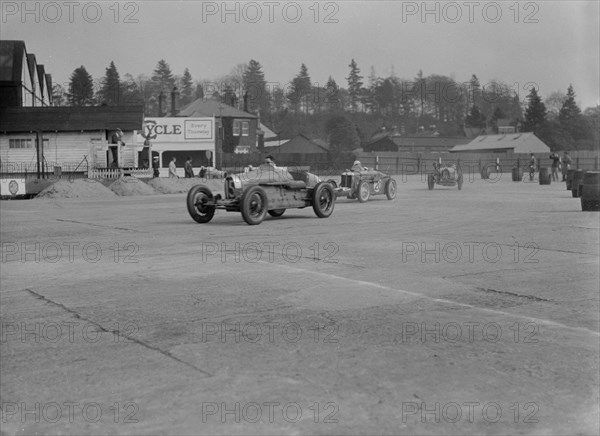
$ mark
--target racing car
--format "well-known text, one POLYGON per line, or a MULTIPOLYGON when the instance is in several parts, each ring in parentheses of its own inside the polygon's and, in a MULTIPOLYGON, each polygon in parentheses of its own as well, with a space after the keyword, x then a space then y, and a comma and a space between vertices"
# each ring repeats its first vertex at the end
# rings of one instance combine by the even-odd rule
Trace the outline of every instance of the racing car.
POLYGON ((336 196, 344 196, 351 199, 357 199, 362 203, 367 202, 372 195, 385 194, 388 200, 393 200, 397 192, 397 185, 395 180, 390 176, 377 170, 372 170, 365 168, 359 169, 347 170, 341 174, 341 182, 339 186, 335 180, 331 179, 327 181, 333 186, 336 196))
POLYGON ((457 185, 458 189, 461 190, 463 183, 463 176, 461 168, 456 166, 455 164, 444 164, 435 162, 433 163, 434 171, 429 173, 427 178, 429 190, 433 190, 435 184, 451 187, 457 185))
POLYGON ((321 181, 317 176, 306 171, 297 171, 275 166, 271 164, 264 164, 242 173, 226 176, 224 183, 224 198, 220 194, 214 195, 206 185, 195 185, 189 191, 187 197, 187 206, 189 214, 197 223, 208 223, 213 217, 217 209, 223 209, 229 212, 240 212, 245 222, 250 225, 260 224, 268 214, 273 217, 280 217, 286 209, 312 206, 315 213, 319 218, 327 218, 333 213, 336 197, 332 186, 328 183, 321 181))

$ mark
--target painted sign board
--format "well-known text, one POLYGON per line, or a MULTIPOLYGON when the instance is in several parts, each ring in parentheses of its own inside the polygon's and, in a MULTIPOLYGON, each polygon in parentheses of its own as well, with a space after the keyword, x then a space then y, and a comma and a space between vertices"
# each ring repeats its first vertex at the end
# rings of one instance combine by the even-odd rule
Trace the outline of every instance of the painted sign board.
POLYGON ((152 142, 156 142, 169 143, 173 142, 204 141, 210 141, 214 140, 214 118, 209 117, 199 118, 175 117, 163 117, 159 118, 145 118, 144 122, 144 126, 142 134, 143 138, 148 139, 152 142))

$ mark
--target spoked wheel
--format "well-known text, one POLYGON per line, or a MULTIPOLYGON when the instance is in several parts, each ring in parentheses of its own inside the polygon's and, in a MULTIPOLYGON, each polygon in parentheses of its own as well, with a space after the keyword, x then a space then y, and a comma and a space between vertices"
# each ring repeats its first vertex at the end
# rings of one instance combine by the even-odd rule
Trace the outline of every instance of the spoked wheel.
POLYGON ((312 193, 312 203, 313 209, 316 215, 321 218, 327 218, 332 214, 334 209, 336 196, 332 187, 328 182, 320 182, 315 187, 312 193))
POLYGON ((244 192, 241 198, 241 212, 245 222, 250 225, 256 225, 261 223, 267 214, 268 206, 268 201, 266 192, 259 186, 252 186, 244 192))
POLYGON ((434 175, 432 174, 428 174, 427 183, 428 181, 428 188, 429 190, 433 190, 435 182, 434 179, 434 175))
POLYGON ((385 193, 388 200, 392 200, 395 198, 397 191, 397 185, 395 180, 391 178, 386 182, 385 189, 385 193))
POLYGON ((364 182, 361 182, 359 186, 357 195, 358 199, 359 202, 363 203, 368 201, 370 196, 370 190, 369 185, 368 183, 363 181, 364 182))
POLYGON ((268 213, 270 216, 275 217, 279 217, 283 215, 286 209, 284 208, 282 209, 277 209, 269 210, 268 213))
POLYGON ((187 204, 188 212, 195 221, 199 223, 208 223, 213 218, 216 209, 214 205, 207 205, 205 204, 213 199, 212 193, 208 187, 201 185, 196 185, 191 188, 187 196, 187 204))

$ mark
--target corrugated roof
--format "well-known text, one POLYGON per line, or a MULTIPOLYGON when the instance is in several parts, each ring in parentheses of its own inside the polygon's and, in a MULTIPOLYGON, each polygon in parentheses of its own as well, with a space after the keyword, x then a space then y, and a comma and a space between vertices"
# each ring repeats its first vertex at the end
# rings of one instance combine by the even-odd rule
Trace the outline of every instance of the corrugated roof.
POLYGON ((212 99, 207 99, 199 98, 184 108, 179 111, 178 116, 191 117, 210 117, 214 116, 219 117, 219 116, 237 118, 257 118, 257 116, 240 110, 212 99))
POLYGON ((491 135, 482 135, 477 137, 467 144, 462 145, 458 145, 449 150, 452 152, 486 151, 501 150, 506 150, 513 149, 514 153, 543 153, 550 152, 550 148, 531 132, 524 133, 499 134, 491 135))
POLYGON ((143 105, 137 106, 105 106, 83 107, 6 107, 0 108, 0 132, 25 132, 41 130, 46 131, 70 131, 93 130, 109 130, 120 128, 125 131, 141 130, 144 117, 144 110, 143 105))
POLYGON ((24 41, 8 40, 4 41, 0 41, 0 81, 8 81, 17 82, 21 81, 22 68, 23 64, 23 58, 26 54, 26 50, 24 41))

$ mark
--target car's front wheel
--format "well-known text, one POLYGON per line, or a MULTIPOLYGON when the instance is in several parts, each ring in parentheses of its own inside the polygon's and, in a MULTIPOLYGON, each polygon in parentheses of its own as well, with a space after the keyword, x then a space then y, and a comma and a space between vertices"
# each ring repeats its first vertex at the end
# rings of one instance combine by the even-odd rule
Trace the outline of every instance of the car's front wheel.
POLYGON ((247 224, 252 225, 260 224, 264 219, 267 213, 268 207, 268 202, 267 195, 264 189, 259 186, 252 186, 244 192, 241 198, 241 213, 244 220, 247 224))
POLYGON ((314 187, 312 194, 312 203, 313 209, 316 215, 321 218, 328 218, 333 212, 335 204, 335 193, 330 183, 324 182, 320 182, 314 187))
POLYGON ((190 215, 197 223, 208 223, 213 217, 215 213, 215 205, 206 205, 207 202, 213 199, 212 193, 208 187, 201 185, 195 185, 189 191, 187 197, 187 208, 190 215))
POLYGON ((358 194, 357 192, 358 201, 362 203, 366 202, 369 200, 370 196, 370 190, 369 185, 367 182, 363 181, 364 182, 361 182, 358 188, 358 194))

